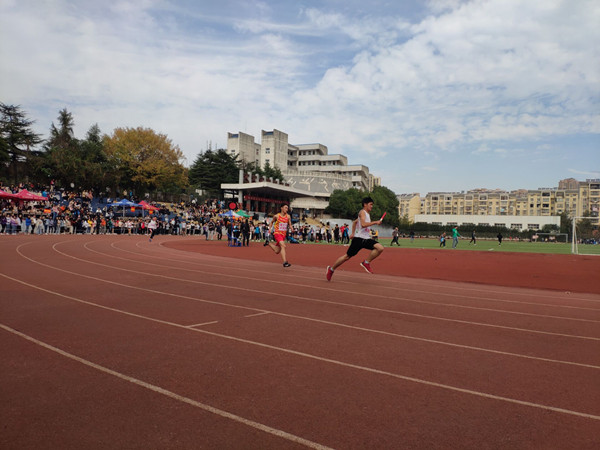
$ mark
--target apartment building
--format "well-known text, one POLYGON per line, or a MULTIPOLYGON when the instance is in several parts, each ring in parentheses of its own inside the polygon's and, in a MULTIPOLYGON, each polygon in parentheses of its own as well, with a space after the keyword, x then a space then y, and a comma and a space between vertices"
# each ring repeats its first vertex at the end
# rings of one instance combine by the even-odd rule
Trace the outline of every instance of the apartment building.
POLYGON ((406 216, 409 220, 414 222, 417 215, 436 216, 464 216, 483 215, 487 216, 544 217, 558 216, 565 212, 571 217, 581 217, 586 211, 590 212, 596 225, 599 225, 600 197, 600 180, 596 179, 583 181, 579 181, 572 179, 560 180, 558 188, 541 188, 533 190, 527 190, 523 189, 511 191, 482 189, 477 189, 464 192, 432 192, 421 198, 419 193, 398 195, 400 216, 406 216), (417 205, 421 206, 417 212, 417 205))
POLYGON ((397 196, 399 203, 399 218, 406 218, 413 221, 415 216, 421 213, 422 209, 422 204, 420 194, 416 193, 409 194, 401 194, 397 196))

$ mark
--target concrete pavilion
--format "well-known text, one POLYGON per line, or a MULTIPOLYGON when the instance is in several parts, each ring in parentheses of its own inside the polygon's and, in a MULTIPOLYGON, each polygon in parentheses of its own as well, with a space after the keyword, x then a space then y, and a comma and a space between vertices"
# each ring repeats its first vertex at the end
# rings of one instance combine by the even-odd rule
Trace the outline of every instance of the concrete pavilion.
MULTIPOLYGON (((301 201, 310 198, 320 202, 323 206, 323 210, 328 204, 328 197, 325 193, 322 199, 315 199, 315 193, 292 187, 287 183, 282 182, 268 178, 261 177, 257 174, 250 173, 244 173, 241 169, 238 183, 225 183, 221 184, 221 188, 227 193, 233 196, 246 212, 260 213, 270 215, 279 211, 280 205, 285 203, 289 204, 294 208, 301 209, 304 214, 306 212, 301 201)), ((314 214, 317 211, 310 211, 314 214)))

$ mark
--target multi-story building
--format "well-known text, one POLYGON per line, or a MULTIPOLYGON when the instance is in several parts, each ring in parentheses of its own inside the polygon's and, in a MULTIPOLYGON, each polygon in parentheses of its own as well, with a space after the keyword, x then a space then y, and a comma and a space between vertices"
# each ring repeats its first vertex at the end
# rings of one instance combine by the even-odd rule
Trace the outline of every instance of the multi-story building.
POLYGON ((422 206, 421 205, 421 199, 419 193, 412 193, 410 194, 402 194, 397 196, 399 203, 399 217, 408 219, 414 221, 415 215, 420 214, 422 206))
POLYGON ((592 220, 596 225, 600 224, 599 218, 600 206, 600 179, 594 179, 582 181, 571 179, 560 180, 558 188, 541 188, 534 190, 527 190, 523 189, 511 191, 482 189, 477 189, 464 192, 432 192, 421 198, 418 193, 398 195, 400 217, 406 216, 410 221, 414 222, 417 215, 438 216, 444 215, 449 216, 462 216, 483 215, 487 216, 544 217, 559 216, 563 213, 567 213, 569 217, 581 217, 586 211, 591 213, 592 220))
POLYGON ((576 210, 577 212, 577 216, 582 216, 584 211, 589 211, 592 217, 595 218, 595 223, 599 224, 600 202, 600 179, 589 179, 579 183, 579 199, 576 210))
POLYGON ((340 154, 329 154, 327 146, 318 143, 293 145, 288 142, 288 135, 278 130, 269 131, 261 130, 261 144, 254 142, 254 137, 243 132, 233 133, 228 133, 227 144, 227 151, 232 155, 239 155, 240 160, 263 167, 268 163, 272 167, 279 168, 286 178, 299 172, 305 173, 309 172, 315 174, 336 174, 351 181, 351 187, 367 191, 381 184, 381 179, 370 174, 368 166, 360 165, 349 165, 347 157, 340 154))
POLYGON ((300 206, 304 209, 323 210, 327 205, 329 195, 336 189, 346 190, 353 187, 365 191, 371 191, 373 187, 381 185, 381 179, 371 174, 368 167, 363 165, 349 165, 347 157, 341 154, 329 154, 327 146, 318 143, 293 145, 288 142, 288 135, 278 130, 269 131, 261 130, 261 144, 256 143, 253 136, 241 132, 235 133, 228 133, 227 144, 227 150, 230 155, 238 155, 240 160, 262 167, 268 164, 281 170, 286 182, 292 187, 306 190, 310 194, 320 198, 308 198, 295 200, 296 206, 300 206))
POLYGON ((260 165, 261 151, 261 145, 256 143, 253 136, 240 132, 235 134, 231 133, 228 133, 227 142, 227 150, 230 155, 234 156, 238 155, 241 161, 251 162, 257 165, 260 165))

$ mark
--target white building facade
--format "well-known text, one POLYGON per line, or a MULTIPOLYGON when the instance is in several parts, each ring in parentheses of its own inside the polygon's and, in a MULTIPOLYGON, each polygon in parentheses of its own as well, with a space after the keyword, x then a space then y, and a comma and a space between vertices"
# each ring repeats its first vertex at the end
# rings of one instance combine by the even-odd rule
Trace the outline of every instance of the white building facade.
POLYGON ((275 129, 271 131, 261 130, 261 143, 256 143, 253 136, 242 132, 234 133, 228 133, 227 142, 227 152, 233 156, 237 155, 239 160, 262 167, 267 164, 280 170, 284 176, 286 182, 292 187, 307 191, 307 197, 295 199, 292 203, 292 207, 310 210, 314 213, 320 213, 328 205, 329 197, 334 190, 339 189, 344 190, 355 188, 365 191, 370 191, 376 186, 381 186, 381 179, 371 174, 368 167, 363 165, 349 165, 347 157, 340 154, 329 154, 328 149, 325 145, 317 143, 293 145, 289 143, 288 134, 275 129))

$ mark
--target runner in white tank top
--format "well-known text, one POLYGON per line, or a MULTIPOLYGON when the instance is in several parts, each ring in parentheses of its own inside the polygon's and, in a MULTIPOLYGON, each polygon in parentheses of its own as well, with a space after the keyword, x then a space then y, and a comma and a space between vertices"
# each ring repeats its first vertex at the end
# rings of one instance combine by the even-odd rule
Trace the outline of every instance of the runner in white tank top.
MULTIPOLYGON (((369 227, 364 227, 361 225, 360 214, 359 212, 359 216, 356 222, 356 231, 353 236, 363 239, 371 239, 371 231, 369 227)), ((363 209, 361 212, 365 211, 364 212, 364 217, 365 223, 371 223, 370 214, 363 209)))
POLYGON ((373 207, 373 200, 369 197, 365 197, 362 202, 363 208, 359 213, 358 218, 352 223, 352 233, 350 237, 352 240, 347 252, 336 260, 332 266, 327 266, 326 278, 330 282, 335 269, 354 256, 362 249, 366 249, 371 250, 369 257, 360 264, 363 269, 369 273, 373 274, 370 263, 382 253, 384 249, 380 243, 371 238, 370 230, 370 226, 381 224, 382 220, 375 221, 371 221, 370 214, 373 207))

